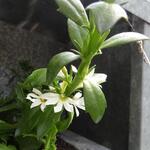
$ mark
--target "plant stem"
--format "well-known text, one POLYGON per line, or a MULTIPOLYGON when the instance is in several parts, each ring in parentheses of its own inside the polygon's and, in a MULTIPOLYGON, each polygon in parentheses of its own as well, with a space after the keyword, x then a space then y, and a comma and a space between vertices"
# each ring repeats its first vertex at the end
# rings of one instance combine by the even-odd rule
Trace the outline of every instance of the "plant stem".
POLYGON ((53 126, 51 127, 46 141, 45 148, 44 150, 56 150, 56 145, 55 144, 56 140, 56 136, 58 131, 55 125, 51 125, 53 126))
POLYGON ((67 95, 65 96, 70 96, 78 87, 83 81, 88 72, 89 68, 92 58, 90 57, 88 58, 83 58, 79 67, 78 72, 73 81, 67 88, 65 94, 67 95))

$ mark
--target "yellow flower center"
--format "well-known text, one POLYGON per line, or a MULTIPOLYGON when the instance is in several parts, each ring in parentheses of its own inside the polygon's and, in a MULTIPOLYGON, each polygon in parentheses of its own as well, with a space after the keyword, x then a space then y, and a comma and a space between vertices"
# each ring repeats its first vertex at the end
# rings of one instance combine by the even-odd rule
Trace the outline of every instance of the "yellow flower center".
POLYGON ((47 101, 44 99, 40 98, 41 103, 45 103, 47 101))
POLYGON ((60 100, 63 102, 67 101, 66 100, 66 95, 65 97, 62 93, 60 96, 60 100))

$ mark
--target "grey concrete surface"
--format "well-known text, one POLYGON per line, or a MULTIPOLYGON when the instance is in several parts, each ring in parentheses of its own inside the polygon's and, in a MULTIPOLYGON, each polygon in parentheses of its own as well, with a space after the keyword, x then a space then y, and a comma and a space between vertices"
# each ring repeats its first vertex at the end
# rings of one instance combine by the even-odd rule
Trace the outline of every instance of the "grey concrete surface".
MULTIPOLYGON (((137 49, 137 47, 133 47, 132 49, 131 62, 131 88, 130 107, 130 120, 129 139, 129 150, 149 150, 150 148, 150 100, 149 102, 150 96, 150 66, 143 61, 143 57, 138 53, 134 53, 137 49)), ((150 24, 147 23, 136 17, 133 18, 133 23, 136 30, 137 31, 145 34, 150 37, 150 24)), ((149 40, 144 42, 145 51, 146 51, 148 57, 150 58, 150 42, 149 40)))
POLYGON ((64 132, 61 136, 62 139, 68 143, 72 145, 78 150, 111 150, 94 142, 90 140, 75 133, 70 131, 65 131, 67 132, 64 132))
POLYGON ((23 61, 27 61, 34 67, 32 68, 46 67, 47 64, 49 60, 55 53, 63 51, 60 49, 64 47, 64 45, 58 42, 53 40, 53 37, 47 36, 42 35, 35 32, 31 32, 24 30, 20 30, 13 26, 7 24, 3 22, 0 22, 0 88, 0 94, 4 95, 8 95, 12 86, 16 81, 15 79, 15 75, 20 72, 20 69, 19 62, 23 61), (13 73, 16 72, 16 74, 13 73))

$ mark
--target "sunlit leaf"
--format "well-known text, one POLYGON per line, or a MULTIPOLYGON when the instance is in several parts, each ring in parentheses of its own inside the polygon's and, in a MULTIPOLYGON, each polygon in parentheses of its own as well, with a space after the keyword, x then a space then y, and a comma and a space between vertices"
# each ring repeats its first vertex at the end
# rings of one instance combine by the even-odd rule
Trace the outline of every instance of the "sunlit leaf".
POLYGON ((79 57, 80 59, 80 56, 75 54, 72 52, 64 52, 60 53, 54 56, 53 57, 50 61, 48 65, 47 76, 47 80, 48 84, 52 83, 58 73, 62 68, 64 66, 73 61, 78 59, 79 57))
POLYGON ((101 49, 106 48, 117 46, 133 42, 141 40, 146 40, 150 39, 146 36, 142 34, 134 32, 124 32, 113 36, 107 40, 102 44, 101 49))
POLYGON ((72 20, 81 26, 83 25, 84 26, 89 26, 89 23, 87 15, 85 10, 80 0, 56 0, 57 5, 58 3, 59 8, 58 10, 64 14, 64 15, 72 20))
POLYGON ((106 107, 107 103, 106 105, 106 100, 104 95, 100 87, 96 84, 90 81, 86 80, 84 82, 84 94, 85 104, 86 110, 90 115, 92 119, 95 123, 98 123, 102 118, 104 114, 106 107))
POLYGON ((70 38, 75 47, 80 51, 82 51, 86 50, 86 49, 88 46, 90 38, 89 30, 87 28, 83 27, 82 27, 78 25, 73 21, 69 19, 68 20, 68 29, 70 38))
POLYGON ((94 19, 94 21, 99 32, 101 34, 106 31, 112 28, 117 22, 119 20, 122 18, 126 19, 127 21, 128 17, 125 11, 122 7, 117 4, 110 3, 104 2, 97 2, 93 3, 86 8, 90 11, 90 16, 92 15, 94 19))

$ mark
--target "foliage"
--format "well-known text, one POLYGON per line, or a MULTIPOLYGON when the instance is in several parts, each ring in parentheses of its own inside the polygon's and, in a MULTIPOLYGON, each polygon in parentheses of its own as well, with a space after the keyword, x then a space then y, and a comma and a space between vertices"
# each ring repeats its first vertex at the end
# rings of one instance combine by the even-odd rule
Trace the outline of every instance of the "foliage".
POLYGON ((101 56, 103 49, 121 45, 141 40, 146 40, 149 38, 144 35, 133 32, 127 32, 118 34, 108 38, 112 27, 122 18, 128 20, 127 14, 123 8, 117 4, 113 4, 113 0, 109 0, 101 2, 96 2, 90 5, 85 9, 80 1, 81 0, 55 0, 59 7, 59 11, 63 13, 68 19, 68 32, 71 40, 76 50, 73 52, 66 51, 58 54, 53 57, 48 64, 47 68, 43 68, 35 70, 22 82, 17 84, 14 95, 9 98, 1 101, 0 108, 0 112, 10 114, 14 111, 13 120, 7 120, 5 119, 0 121, 0 141, 1 139, 0 149, 7 150, 23 149, 34 150, 40 149, 51 150, 57 149, 55 145, 57 133, 62 132, 68 128, 72 121, 74 116, 79 116, 79 109, 85 110, 91 117, 94 122, 97 123, 101 120, 105 112, 107 105, 104 93, 103 93, 101 84, 106 81, 107 76, 105 74, 95 73, 95 67, 91 67, 91 62, 97 54, 101 56), (78 59, 80 59, 80 63, 78 69, 69 64, 78 59), (13 139, 14 146, 9 145, 10 139, 13 139))

